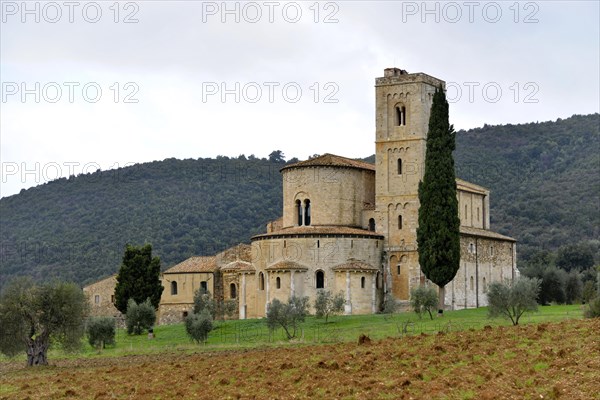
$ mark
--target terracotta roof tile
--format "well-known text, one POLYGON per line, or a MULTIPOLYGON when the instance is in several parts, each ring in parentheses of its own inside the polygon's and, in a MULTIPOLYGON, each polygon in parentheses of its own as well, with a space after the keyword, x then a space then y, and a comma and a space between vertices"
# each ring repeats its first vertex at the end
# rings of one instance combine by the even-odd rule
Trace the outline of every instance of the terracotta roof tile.
POLYGON ((283 270, 308 270, 308 267, 305 266, 301 264, 291 261, 283 260, 285 261, 280 261, 273 264, 264 269, 268 271, 283 270))
POLYGON ((249 262, 243 261, 237 260, 239 261, 234 261, 225 265, 221 267, 221 270, 225 272, 249 271, 255 271, 255 267, 249 262))
POLYGON ((282 167, 281 171, 286 169, 307 167, 328 166, 352 168, 375 171, 375 165, 361 161, 326 153, 318 157, 282 167))
POLYGON ((358 228, 339 226, 299 226, 295 227, 284 228, 280 230, 269 233, 257 235, 252 237, 253 240, 266 238, 275 236, 296 235, 306 236, 309 235, 354 235, 369 236, 375 238, 383 238, 383 236, 376 232, 358 228))
POLYGON ((178 264, 170 268, 162 273, 179 273, 202 272, 213 272, 217 270, 216 256, 195 256, 189 258, 178 264))
POLYGON ((346 262, 333 267, 333 271, 378 271, 378 268, 371 265, 362 261, 354 259, 350 259, 346 262))
POLYGON ((507 236, 488 230, 470 227, 460 226, 460 233, 462 234, 474 236, 485 237, 489 238, 496 239, 511 241, 517 241, 514 238, 507 236))

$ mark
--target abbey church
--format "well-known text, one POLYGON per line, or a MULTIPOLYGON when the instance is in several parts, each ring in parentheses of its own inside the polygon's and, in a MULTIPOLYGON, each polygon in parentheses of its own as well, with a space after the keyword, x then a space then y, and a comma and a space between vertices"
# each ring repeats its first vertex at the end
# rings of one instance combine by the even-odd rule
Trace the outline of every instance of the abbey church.
MULTIPOLYGON (((281 170, 283 185, 283 204, 282 217, 267 224, 266 232, 251 238, 251 245, 241 244, 213 256, 193 257, 164 271, 162 277, 164 289, 159 310, 159 323, 179 322, 192 310, 194 291, 205 289, 221 300, 236 300, 239 319, 264 317, 270 302, 275 299, 286 301, 291 296, 308 296, 312 305, 318 291, 324 289, 345 296, 345 314, 363 314, 379 312, 385 293, 390 293, 398 303, 408 304, 411 289, 417 286, 430 284, 419 268, 416 234, 419 207, 418 184, 423 177, 429 116, 435 89, 445 82, 423 73, 409 73, 397 68, 388 68, 375 82, 376 108, 375 165, 331 154, 284 166, 281 170)), ((461 253, 460 268, 453 281, 446 286, 445 303, 448 309, 485 306, 488 284, 499 281, 514 280, 517 276, 515 239, 490 231, 489 190, 457 178, 456 183, 460 217, 461 253)), ((86 287, 95 314, 118 313, 111 302, 115 281, 114 276, 86 287)))

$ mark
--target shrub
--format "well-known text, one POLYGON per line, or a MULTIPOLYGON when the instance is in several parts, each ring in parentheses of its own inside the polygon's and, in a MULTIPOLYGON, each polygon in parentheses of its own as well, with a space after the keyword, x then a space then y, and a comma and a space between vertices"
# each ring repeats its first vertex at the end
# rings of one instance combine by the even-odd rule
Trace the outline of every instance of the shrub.
POLYGON ((590 301, 586 307, 584 313, 584 317, 587 318, 600 318, 600 297, 596 297, 590 301))
POLYGON ((129 299, 126 316, 127 333, 138 335, 152 327, 156 319, 156 312, 149 298, 144 303, 137 304, 133 299, 129 299))
POLYGON ((431 311, 436 309, 438 305, 438 297, 437 292, 435 288, 430 286, 420 286, 411 290, 411 305, 414 310, 418 315, 421 319, 424 312, 428 312, 430 319, 433 319, 432 313, 431 311))
POLYGON ((309 297, 298 297, 292 296, 287 303, 283 303, 277 299, 275 299, 270 303, 267 311, 266 320, 268 326, 270 330, 274 330, 277 326, 281 326, 284 330, 288 339, 296 337, 299 326, 302 321, 303 323, 307 314, 308 315, 309 297))
POLYGON ((565 299, 567 304, 572 304, 576 302, 580 301, 582 294, 582 283, 580 275, 577 271, 573 270, 567 274, 564 291, 565 295, 565 299))
POLYGON ((205 290, 197 290, 194 295, 194 303, 193 314, 200 314, 205 310, 210 313, 212 319, 214 320, 216 317, 217 305, 210 292, 205 290))
POLYGON ((333 296, 331 292, 327 290, 321 289, 323 290, 318 290, 314 305, 315 309, 315 317, 320 318, 325 317, 325 322, 327 322, 330 315, 338 314, 342 312, 344 308, 345 300, 343 293, 341 292, 333 296))
POLYGON ((596 289, 593 281, 589 280, 585 282, 582 293, 582 302, 586 304, 590 302, 595 296, 596 298, 596 289))
POLYGON ((205 309, 199 314, 191 313, 186 317, 185 322, 186 331, 189 336, 193 340, 197 343, 206 342, 209 333, 213 328, 212 316, 209 311, 205 309))
POLYGON ((105 348, 108 345, 114 345, 115 343, 116 325, 114 317, 93 317, 87 320, 86 331, 89 344, 93 347, 101 349, 105 348))
POLYGON ((392 314, 396 311, 397 307, 397 305, 396 301, 393 296, 389 291, 388 293, 386 293, 384 298, 382 312, 384 314, 392 314))
POLYGON ((536 299, 540 289, 540 280, 536 278, 519 277, 510 287, 507 283, 493 282, 490 286, 487 294, 489 307, 488 310, 490 317, 504 316, 510 319, 514 325, 518 325, 519 320, 525 311, 537 311, 537 305, 536 299))

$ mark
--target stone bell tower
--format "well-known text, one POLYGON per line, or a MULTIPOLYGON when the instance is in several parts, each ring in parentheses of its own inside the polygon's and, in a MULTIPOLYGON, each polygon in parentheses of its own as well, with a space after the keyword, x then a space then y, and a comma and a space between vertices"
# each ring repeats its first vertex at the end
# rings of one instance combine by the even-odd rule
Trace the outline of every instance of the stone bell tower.
POLYGON ((397 68, 386 68, 383 77, 376 78, 376 215, 377 231, 383 232, 385 237, 383 262, 386 290, 392 293, 396 300, 408 300, 411 287, 418 285, 421 278, 417 249, 416 230, 418 223, 418 185, 423 176, 429 118, 434 92, 441 85, 445 90, 445 82, 423 73, 411 73, 397 68))

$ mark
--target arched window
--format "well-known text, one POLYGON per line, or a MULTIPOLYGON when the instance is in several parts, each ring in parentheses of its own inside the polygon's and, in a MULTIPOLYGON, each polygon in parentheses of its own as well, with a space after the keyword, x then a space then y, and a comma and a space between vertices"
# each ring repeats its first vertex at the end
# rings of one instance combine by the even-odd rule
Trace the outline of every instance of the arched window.
POLYGON ((281 281, 280 277, 277 277, 276 280, 276 288, 279 289, 281 288, 281 281))
POLYGON ((325 283, 324 273, 322 270, 318 270, 316 273, 316 288, 319 289, 320 289, 324 288, 324 281, 325 283))
POLYGON ((475 254, 475 245, 472 243, 470 243, 469 246, 469 252, 473 254, 474 252, 475 254))
POLYGON ((487 292, 487 288, 486 281, 485 277, 483 277, 482 282, 483 289, 483 293, 486 293, 487 292))
POLYGON ((295 206, 297 217, 297 225, 300 226, 302 225, 302 210, 301 201, 296 199, 295 206))
POLYGON ((311 207, 310 200, 307 199, 303 202, 305 203, 304 210, 304 225, 308 225, 307 226, 311 224, 311 207))
POLYGON ((376 277, 376 287, 377 289, 381 289, 383 285, 382 284, 382 274, 379 272, 377 272, 376 277))
POLYGON ((363 288, 365 288, 366 279, 363 275, 363 277, 361 277, 361 288, 365 289, 363 288))
POLYGON ((231 283, 230 286, 230 297, 231 299, 235 299, 237 295, 236 285, 233 283, 231 283))
POLYGON ((260 272, 259 275, 259 290, 264 290, 265 281, 263 280, 265 279, 264 276, 263 272, 260 272))
POLYGON ((403 228, 403 224, 402 215, 399 215, 398 218, 398 229, 402 230, 401 229, 403 228))
POLYGON ((370 218, 369 221, 369 230, 371 231, 375 231, 375 222, 374 218, 370 218))
POLYGON ((493 256, 494 254, 494 247, 492 246, 490 246, 490 256, 493 256))
POLYGON ((474 279, 472 275, 470 278, 470 290, 474 290, 474 279))
POLYGON ((406 124, 406 110, 405 106, 397 106, 395 107, 396 115, 396 125, 399 126, 405 126, 406 124))
POLYGON ((401 175, 402 173, 402 159, 400 158, 398 158, 397 163, 397 171, 398 175, 401 175))
POLYGON ((177 283, 176 281, 172 281, 171 284, 171 295, 177 295, 178 292, 177 283))

